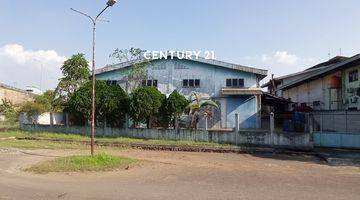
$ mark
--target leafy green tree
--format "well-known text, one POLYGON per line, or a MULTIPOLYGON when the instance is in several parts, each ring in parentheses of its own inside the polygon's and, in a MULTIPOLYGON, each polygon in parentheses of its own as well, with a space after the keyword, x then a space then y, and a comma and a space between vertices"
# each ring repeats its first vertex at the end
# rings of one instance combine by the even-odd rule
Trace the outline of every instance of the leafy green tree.
POLYGON ((148 128, 151 128, 151 125, 153 121, 158 114, 161 106, 165 97, 162 93, 155 88, 155 87, 146 86, 144 87, 140 87, 136 89, 135 90, 131 95, 130 104, 130 111, 129 113, 131 118, 134 120, 135 126, 142 122, 146 122, 148 128))
POLYGON ((65 101, 69 99, 69 98, 80 86, 88 81, 90 76, 90 72, 87 60, 85 59, 84 54, 79 53, 74 55, 69 59, 64 62, 61 68, 63 76, 63 77, 59 79, 59 81, 58 85, 56 89, 56 95, 63 101, 65 101))
POLYGON ((211 117, 213 114, 211 110, 211 108, 218 108, 218 104, 208 98, 205 98, 200 95, 196 93, 193 93, 189 104, 186 108, 189 110, 189 114, 191 117, 191 122, 190 126, 191 128, 196 130, 199 122, 202 117, 211 117))
POLYGON ((17 120, 17 112, 15 108, 10 101, 6 100, 7 99, 2 99, 2 104, 0 104, 0 114, 4 115, 6 120, 6 121, 11 122, 16 122, 17 120))
POLYGON ((30 102, 30 101, 23 104, 20 109, 20 112, 26 113, 27 118, 34 123, 35 121, 35 117, 47 111, 44 105, 40 104, 36 102, 30 102))
POLYGON ((126 92, 118 85, 112 85, 108 87, 107 91, 108 89, 107 95, 106 93, 102 102, 103 104, 102 106, 105 112, 103 117, 107 120, 106 121, 110 126, 115 127, 122 127, 125 121, 125 116, 128 112, 129 108, 129 98, 126 92))
POLYGON ((63 108, 61 104, 55 100, 55 93, 53 90, 49 90, 40 95, 36 96, 34 101, 32 102, 27 102, 22 105, 20 109, 20 112, 25 112, 29 120, 34 121, 36 116, 43 114, 41 113, 50 112, 62 112, 63 108))
POLYGON ((176 125, 177 122, 180 115, 184 113, 186 108, 189 103, 189 101, 181 94, 176 90, 174 90, 164 102, 161 108, 160 117, 161 126, 167 129, 169 125, 172 121, 174 123, 174 127, 178 126, 176 125))
POLYGON ((61 104, 58 100, 59 99, 55 99, 55 92, 52 90, 48 90, 41 95, 35 97, 35 103, 37 103, 43 106, 45 111, 50 112, 60 112, 63 110, 63 106, 61 104))
POLYGON ((126 92, 131 92, 133 91, 140 86, 141 86, 142 80, 146 80, 148 75, 147 71, 147 67, 151 65, 151 61, 144 58, 142 54, 146 51, 139 48, 133 48, 133 47, 129 49, 115 49, 113 53, 109 56, 116 59, 119 63, 126 62, 131 62, 131 67, 127 74, 126 78, 127 86, 126 92))
MULTIPOLYGON (((126 93, 122 90, 120 86, 108 86, 105 81, 96 80, 96 94, 95 98, 96 102, 95 109, 96 113, 96 122, 106 122, 113 126, 121 126, 128 106, 128 98, 126 93)), ((65 110, 73 115, 79 121, 75 121, 76 124, 84 124, 86 120, 90 119, 91 111, 91 96, 92 86, 91 82, 87 82, 76 91, 70 98, 65 109, 65 110)))

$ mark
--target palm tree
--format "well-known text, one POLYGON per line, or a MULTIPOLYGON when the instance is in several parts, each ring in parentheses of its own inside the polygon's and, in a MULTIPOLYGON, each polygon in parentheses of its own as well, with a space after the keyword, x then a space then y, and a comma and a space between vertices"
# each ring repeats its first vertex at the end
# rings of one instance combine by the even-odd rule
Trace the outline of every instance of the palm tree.
POLYGON ((211 108, 217 108, 219 107, 217 103, 207 98, 202 97, 200 94, 194 93, 190 96, 190 102, 187 108, 189 110, 189 114, 191 117, 191 119, 190 128, 196 130, 199 122, 202 117, 206 117, 208 118, 212 117, 213 113, 212 114, 211 108))

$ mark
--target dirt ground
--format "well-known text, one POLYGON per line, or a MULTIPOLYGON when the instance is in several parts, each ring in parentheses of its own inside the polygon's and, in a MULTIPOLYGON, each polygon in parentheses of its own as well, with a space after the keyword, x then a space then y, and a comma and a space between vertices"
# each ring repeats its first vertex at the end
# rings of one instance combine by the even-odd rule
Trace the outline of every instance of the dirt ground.
POLYGON ((302 156, 268 155, 200 153, 133 150, 134 149, 114 151, 111 153, 143 160, 141 165, 123 171, 82 173, 56 173, 44 175, 34 175, 21 170, 44 159, 51 159, 58 156, 87 153, 83 151, 57 150, 34 150, 0 149, 0 199, 148 199, 278 199, 353 199, 360 200, 360 168, 352 167, 337 167, 329 166, 314 157, 302 156))

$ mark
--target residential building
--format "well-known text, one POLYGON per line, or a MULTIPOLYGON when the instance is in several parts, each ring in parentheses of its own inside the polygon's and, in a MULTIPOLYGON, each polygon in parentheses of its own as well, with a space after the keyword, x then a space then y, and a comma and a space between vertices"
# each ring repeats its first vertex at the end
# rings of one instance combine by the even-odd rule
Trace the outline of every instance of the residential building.
POLYGON ((289 100, 295 103, 289 109, 296 106, 304 108, 306 107, 315 110, 360 110, 360 82, 359 78, 360 64, 360 55, 356 55, 351 58, 339 56, 333 58, 328 61, 318 64, 303 71, 271 79, 270 81, 262 86, 268 88, 269 93, 289 100))
MULTIPOLYGON (((214 116, 212 122, 207 125, 211 128, 235 128, 235 113, 240 114, 239 128, 255 128, 260 126, 260 117, 257 115, 261 108, 261 96, 262 92, 258 82, 268 75, 266 70, 260 69, 214 60, 207 60, 202 58, 180 59, 175 57, 174 59, 160 59, 152 60, 147 69, 147 79, 142 81, 143 85, 153 86, 158 88, 158 90, 167 95, 176 90, 186 96, 190 96, 194 92, 209 97, 218 102, 220 108, 214 111, 214 116)), ((139 61, 133 61, 112 65, 96 70, 96 78, 99 80, 104 80, 111 84, 119 84, 125 89, 130 83, 127 82, 127 75, 133 62, 139 61)))

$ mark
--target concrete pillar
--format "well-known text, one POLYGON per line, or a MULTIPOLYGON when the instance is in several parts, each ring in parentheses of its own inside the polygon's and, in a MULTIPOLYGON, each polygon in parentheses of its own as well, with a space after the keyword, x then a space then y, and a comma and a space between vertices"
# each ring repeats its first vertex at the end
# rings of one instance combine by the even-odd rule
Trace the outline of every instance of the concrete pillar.
POLYGON ((179 120, 177 115, 175 118, 175 122, 174 126, 175 124, 174 128, 177 134, 178 132, 179 134, 179 120))
POLYGON ((261 95, 255 95, 256 101, 256 128, 261 128, 261 95))
POLYGON ((53 113, 51 111, 49 115, 50 117, 50 126, 53 126, 54 124, 53 117, 53 113))
POLYGON ((125 116, 125 129, 127 130, 129 127, 129 117, 127 113, 125 116))
POLYGON ((272 111, 270 114, 270 121, 269 119, 270 123, 270 140, 272 141, 270 141, 272 145, 275 145, 275 137, 274 132, 275 134, 274 127, 274 114, 272 111))
POLYGON ((274 132, 274 114, 272 111, 270 114, 270 133, 273 134, 274 132))
POLYGON ((235 132, 238 133, 239 131, 239 115, 237 112, 235 115, 235 132))
POLYGON ((66 127, 69 127, 69 114, 67 113, 65 113, 65 123, 66 127))
POLYGON ((208 128, 208 117, 206 115, 205 120, 205 129, 207 132, 208 128))

